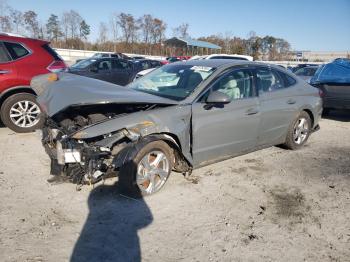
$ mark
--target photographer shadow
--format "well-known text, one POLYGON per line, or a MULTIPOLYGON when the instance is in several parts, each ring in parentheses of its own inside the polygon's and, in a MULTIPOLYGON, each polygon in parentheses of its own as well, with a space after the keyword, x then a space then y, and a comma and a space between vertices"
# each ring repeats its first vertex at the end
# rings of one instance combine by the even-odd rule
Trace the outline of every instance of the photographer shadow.
POLYGON ((93 189, 88 197, 89 214, 81 233, 75 245, 70 261, 75 262, 80 262, 95 261, 104 262, 111 261, 115 262, 122 261, 141 261, 140 241, 136 232, 152 223, 153 217, 149 208, 142 198, 134 199, 124 197, 118 193, 118 185, 108 186, 104 184, 93 189))

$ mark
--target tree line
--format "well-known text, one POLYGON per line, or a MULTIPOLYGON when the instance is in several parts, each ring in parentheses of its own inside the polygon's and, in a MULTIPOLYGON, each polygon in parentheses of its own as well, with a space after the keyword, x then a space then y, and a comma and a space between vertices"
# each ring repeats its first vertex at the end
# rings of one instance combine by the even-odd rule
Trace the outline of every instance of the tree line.
MULTIPOLYGON (((0 0, 0 31, 5 32, 10 32, 23 35, 30 37, 50 40, 52 46, 58 48, 81 49, 89 50, 134 53, 153 55, 189 55, 188 50, 167 48, 163 43, 166 38, 166 33, 168 29, 166 22, 159 18, 146 14, 140 17, 136 17, 131 14, 114 12, 110 16, 108 22, 99 22, 97 38, 93 41, 89 40, 91 32, 90 26, 84 18, 77 11, 73 10, 66 11, 61 14, 51 14, 45 22, 40 21, 36 12, 32 10, 28 10, 23 12, 15 9, 7 5, 6 0, 0 0)), ((245 54, 253 56, 257 60, 279 60, 288 59, 290 55, 291 46, 286 40, 270 36, 259 37, 253 31, 248 34, 247 38, 243 38, 237 37, 232 33, 219 34, 208 36, 199 37, 198 40, 207 41, 222 46, 221 53, 236 54, 245 54)), ((190 38, 189 27, 189 23, 183 23, 172 29, 170 36, 175 36, 183 38, 190 38)), ((206 51, 201 50, 203 54, 206 51)))

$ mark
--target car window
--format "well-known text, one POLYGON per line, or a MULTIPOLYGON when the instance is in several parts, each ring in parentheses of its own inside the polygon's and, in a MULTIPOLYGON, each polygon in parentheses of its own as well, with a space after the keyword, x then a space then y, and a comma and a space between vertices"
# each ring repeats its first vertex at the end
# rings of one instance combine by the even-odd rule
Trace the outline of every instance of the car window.
POLYGON ((5 45, 13 60, 15 60, 19 58, 23 57, 29 54, 29 51, 20 44, 16 43, 4 42, 4 46, 5 45))
POLYGON ((97 64, 96 65, 99 71, 102 70, 100 71, 107 70, 111 70, 112 66, 111 65, 111 61, 109 60, 102 60, 104 61, 97 62, 97 64))
POLYGON ((127 61, 123 60, 119 60, 115 59, 116 60, 112 60, 112 68, 115 69, 129 69, 130 67, 129 63, 127 61))
POLYGON ((285 86, 284 82, 282 78, 278 72, 269 68, 258 68, 256 71, 257 82, 259 93, 259 94, 269 92, 271 92, 285 88, 285 86))
POLYGON ((141 65, 142 70, 145 70, 150 68, 150 65, 148 61, 143 61, 142 60, 141 65))
POLYGON ((10 61, 12 59, 9 56, 7 51, 4 45, 0 42, 0 63, 2 63, 10 61))
POLYGON ((210 92, 215 91, 219 91, 228 95, 231 99, 231 101, 239 99, 248 98, 253 96, 253 77, 252 73, 248 70, 242 69, 238 69, 226 74, 217 80, 210 89, 201 100, 202 101, 206 99, 210 92))
POLYGON ((285 73, 278 71, 280 72, 278 72, 281 77, 283 78, 284 82, 284 87, 286 87, 286 88, 291 86, 295 84, 296 82, 296 80, 292 77, 285 73))
POLYGON ((152 68, 155 67, 161 66, 160 62, 156 61, 150 61, 151 66, 152 68))
POLYGON ((203 81, 209 77, 215 70, 217 68, 202 66, 195 66, 187 64, 183 64, 172 64, 158 68, 133 82, 128 86, 131 88, 140 91, 145 92, 175 100, 179 101, 184 99, 190 95, 199 85, 203 81))

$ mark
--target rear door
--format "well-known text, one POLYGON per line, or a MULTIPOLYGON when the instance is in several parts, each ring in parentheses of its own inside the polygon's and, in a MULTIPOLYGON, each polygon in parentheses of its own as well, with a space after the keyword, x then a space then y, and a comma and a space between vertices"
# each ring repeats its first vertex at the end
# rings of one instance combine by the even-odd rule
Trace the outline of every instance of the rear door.
POLYGON ((0 94, 8 88, 16 85, 17 71, 15 64, 13 63, 10 55, 2 41, 1 43, 0 41, 0 94))
POLYGON ((295 91, 296 80, 289 76, 275 69, 265 66, 267 67, 257 67, 255 71, 256 83, 258 91, 261 113, 261 122, 259 128, 258 146, 268 145, 282 142, 284 139, 290 124, 298 111, 298 98, 296 89, 295 91))
POLYGON ((222 159, 248 151, 252 149, 256 146, 260 118, 259 101, 255 94, 253 77, 253 73, 247 69, 233 69, 216 80, 198 102, 194 103, 192 107, 193 143, 193 153, 194 161, 196 166, 222 159), (211 91, 219 91, 228 95, 232 99, 229 104, 214 106, 209 106, 204 102, 211 91))
POLYGON ((132 70, 131 65, 128 61, 121 59, 112 59, 112 82, 116 84, 124 86, 128 84, 131 80, 132 76, 132 70))
POLYGON ((111 59, 100 59, 90 66, 90 71, 88 72, 88 76, 93 78, 109 82, 113 82, 112 73, 112 64, 111 59))

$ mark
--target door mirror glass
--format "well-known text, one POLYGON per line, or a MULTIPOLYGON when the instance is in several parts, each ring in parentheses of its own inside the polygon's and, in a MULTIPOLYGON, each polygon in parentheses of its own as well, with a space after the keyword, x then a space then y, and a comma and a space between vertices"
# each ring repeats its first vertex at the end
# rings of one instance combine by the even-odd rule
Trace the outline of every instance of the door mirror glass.
POLYGON ((227 104, 231 102, 231 98, 226 94, 219 91, 215 91, 211 92, 206 100, 206 103, 211 104, 227 104))

